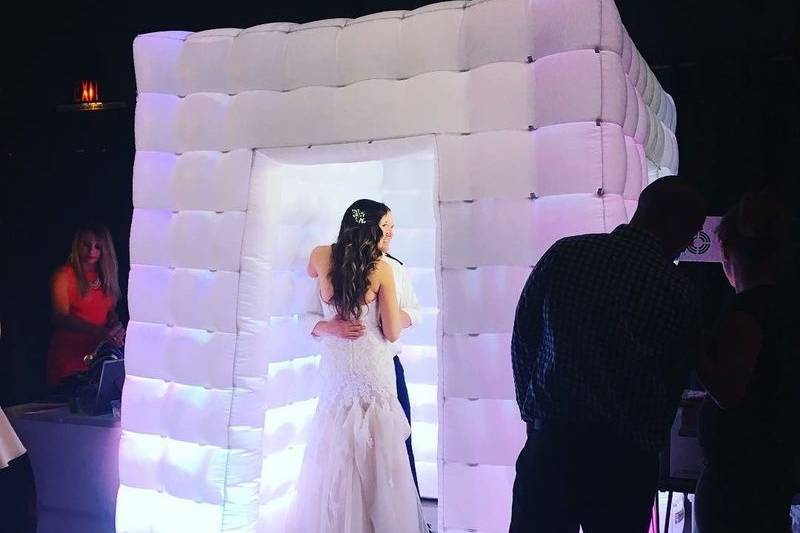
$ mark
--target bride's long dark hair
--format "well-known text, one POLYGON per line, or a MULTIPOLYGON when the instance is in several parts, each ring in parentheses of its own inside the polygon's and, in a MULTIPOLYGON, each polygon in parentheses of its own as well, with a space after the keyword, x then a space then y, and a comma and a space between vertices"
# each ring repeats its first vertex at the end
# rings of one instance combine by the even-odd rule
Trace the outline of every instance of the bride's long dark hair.
POLYGON ((332 260, 329 278, 333 287, 332 304, 341 318, 345 320, 356 319, 361 317, 364 300, 369 284, 369 278, 383 254, 377 246, 384 235, 379 222, 390 210, 385 204, 367 199, 359 199, 349 206, 343 216, 337 240, 332 246, 332 260))

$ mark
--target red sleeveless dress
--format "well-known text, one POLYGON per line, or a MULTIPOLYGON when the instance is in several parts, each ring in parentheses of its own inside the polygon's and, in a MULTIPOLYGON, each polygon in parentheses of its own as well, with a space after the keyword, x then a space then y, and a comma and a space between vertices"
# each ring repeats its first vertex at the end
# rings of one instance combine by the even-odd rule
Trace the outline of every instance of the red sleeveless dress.
MULTIPOLYGON (((69 309, 69 315, 99 327, 106 325, 109 313, 114 306, 113 297, 104 293, 102 288, 89 289, 85 296, 81 296, 78 286, 77 276, 71 266, 67 265, 60 268, 54 275, 51 288, 54 308, 64 310, 69 309)), ((48 385, 54 385, 64 378, 87 369, 83 357, 93 351, 104 337, 84 332, 65 329, 56 327, 52 333, 48 356, 48 385)), ((96 273, 87 273, 87 281, 91 283, 98 278, 96 273)))

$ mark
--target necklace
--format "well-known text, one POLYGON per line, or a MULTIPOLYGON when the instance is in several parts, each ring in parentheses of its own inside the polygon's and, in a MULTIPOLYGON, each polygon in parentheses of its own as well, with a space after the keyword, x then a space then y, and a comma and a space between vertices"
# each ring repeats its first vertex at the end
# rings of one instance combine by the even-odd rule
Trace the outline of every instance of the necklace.
POLYGON ((95 280, 88 282, 88 285, 89 289, 94 290, 99 289, 101 285, 99 278, 96 278, 95 280))

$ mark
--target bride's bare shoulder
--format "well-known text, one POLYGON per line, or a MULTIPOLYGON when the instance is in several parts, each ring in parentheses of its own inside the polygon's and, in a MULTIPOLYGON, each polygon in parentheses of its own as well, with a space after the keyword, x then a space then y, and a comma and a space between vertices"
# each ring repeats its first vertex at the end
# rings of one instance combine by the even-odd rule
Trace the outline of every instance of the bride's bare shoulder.
POLYGON ((384 261, 378 261, 372 274, 379 283, 379 284, 384 282, 388 280, 392 275, 392 268, 390 264, 384 261))
POLYGON ((331 245, 322 245, 314 247, 312 250, 309 257, 308 270, 308 274, 313 277, 318 277, 321 272, 325 272, 329 269, 331 254, 331 245))

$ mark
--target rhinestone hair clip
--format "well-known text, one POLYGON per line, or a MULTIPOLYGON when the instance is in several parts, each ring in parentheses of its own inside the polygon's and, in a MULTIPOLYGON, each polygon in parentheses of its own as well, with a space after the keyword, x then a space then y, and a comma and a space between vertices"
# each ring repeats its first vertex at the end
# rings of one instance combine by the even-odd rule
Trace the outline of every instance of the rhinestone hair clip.
POLYGON ((362 209, 354 208, 352 209, 351 210, 351 214, 356 223, 361 224, 366 224, 366 219, 365 214, 362 209))

